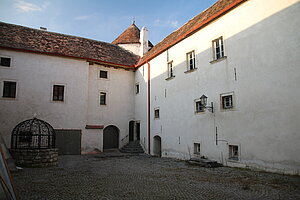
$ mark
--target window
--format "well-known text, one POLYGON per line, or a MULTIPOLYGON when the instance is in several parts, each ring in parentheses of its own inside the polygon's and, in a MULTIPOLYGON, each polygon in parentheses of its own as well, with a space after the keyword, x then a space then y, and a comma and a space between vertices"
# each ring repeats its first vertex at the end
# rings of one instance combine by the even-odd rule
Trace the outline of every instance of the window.
POLYGON ((11 58, 5 57, 0 57, 0 65, 6 67, 10 67, 11 65, 11 58))
POLYGON ((4 81, 3 84, 3 90, 2 97, 7 98, 16 98, 16 87, 17 83, 12 81, 4 81))
POLYGON ((187 68, 188 72, 190 70, 192 70, 196 68, 195 65, 195 52, 193 51, 188 53, 187 54, 187 68))
POLYGON ((160 117, 160 110, 158 108, 154 110, 154 117, 155 119, 159 119, 160 117))
POLYGON ((205 108, 202 101, 200 99, 196 99, 198 100, 195 100, 195 113, 198 113, 206 111, 203 109, 205 108))
POLYGON ((239 153, 238 146, 236 145, 229 145, 229 159, 234 160, 239 160, 239 153))
POLYGON ((53 85, 53 99, 51 100, 56 101, 64 101, 64 85, 53 85))
POLYGON ((168 76, 169 78, 174 77, 173 63, 173 61, 172 61, 168 63, 168 76))
POLYGON ((139 94, 140 89, 139 84, 138 82, 135 86, 135 90, 136 94, 139 94))
POLYGON ((100 92, 100 105, 106 105, 106 92, 100 92))
POLYGON ((236 106, 235 105, 235 99, 234 92, 228 92, 230 93, 225 93, 220 95, 220 105, 221 111, 224 110, 222 111, 230 110, 234 110, 236 106))
POLYGON ((222 95, 221 97, 222 109, 232 109, 233 107, 233 95, 222 95))
POLYGON ((194 154, 196 154, 200 155, 200 143, 194 143, 194 154))
POLYGON ((229 109, 233 108, 233 103, 232 98, 233 100, 232 95, 228 95, 226 96, 222 96, 222 105, 223 109, 229 109))
POLYGON ((212 41, 213 45, 213 59, 216 60, 224 57, 224 52, 223 37, 220 37, 212 41))
POLYGON ((102 78, 107 79, 108 77, 108 71, 100 70, 100 78, 102 78))

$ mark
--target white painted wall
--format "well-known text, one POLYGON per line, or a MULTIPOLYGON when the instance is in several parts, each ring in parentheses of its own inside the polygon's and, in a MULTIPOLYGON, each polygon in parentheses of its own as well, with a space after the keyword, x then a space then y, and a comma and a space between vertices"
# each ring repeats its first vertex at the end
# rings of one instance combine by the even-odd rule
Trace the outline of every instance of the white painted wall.
POLYGON ((18 123, 31 118, 36 114, 38 118, 42 119, 50 123, 56 129, 84 129, 86 120, 86 116, 88 95, 88 65, 85 61, 45 55, 4 50, 0 49, 0 55, 8 56, 12 58, 12 65, 10 68, 0 67, 1 93, 3 89, 2 84, 4 80, 13 80, 17 81, 17 98, 12 100, 5 99, 0 96, 0 121, 1 133, 4 137, 7 145, 10 146, 10 135, 12 130, 18 123), (52 84, 65 84, 65 102, 52 102, 52 84))
MULTIPOLYGON (((122 69, 118 69, 105 67, 101 65, 95 64, 89 66, 88 96, 87 124, 92 125, 105 125, 103 126, 113 125, 119 128, 120 132, 119 138, 120 140, 119 146, 121 147, 128 142, 128 137, 126 137, 129 133, 129 121, 134 119, 134 72, 122 69), (100 105, 100 92, 102 91, 107 93, 107 105, 100 105), (101 70, 108 71, 108 79, 104 79, 99 76, 101 70), (121 141, 125 136, 126 138, 121 143, 121 141)), ((85 147, 83 150, 85 152, 91 151, 95 148, 103 150, 103 137, 102 130, 96 131, 92 130, 92 133, 87 132, 87 136, 83 138, 83 142, 85 147), (96 140, 99 141, 98 145, 89 145, 94 142, 95 137, 100 137, 96 140)))
POLYGON ((0 97, 0 121, 1 133, 4 137, 6 144, 10 147, 10 138, 12 130, 18 123, 31 118, 36 114, 38 118, 42 119, 48 122, 56 129, 78 129, 82 130, 81 152, 84 153, 103 151, 103 129, 85 129, 85 125, 114 125, 119 128, 120 132, 119 138, 121 147, 128 142, 128 137, 121 142, 121 139, 128 135, 129 121, 134 119, 134 72, 122 69, 110 68, 95 64, 90 66, 86 61, 77 59, 71 59, 53 56, 4 50, 0 49, 0 55, 12 57, 12 68, 0 67, 1 95, 3 88, 2 84, 4 80, 13 80, 17 81, 17 99, 5 99, 0 97), (61 84, 65 85, 65 102, 52 102, 52 84, 61 84), (99 99, 100 90, 107 92, 107 106, 100 106, 99 99), (100 69, 108 71, 109 78, 107 80, 99 78, 100 69))
MULTIPOLYGON (((193 143, 201 143, 201 155, 221 162, 225 165, 258 168, 271 171, 294 174, 299 174, 300 170, 300 137, 299 133, 300 109, 299 103, 300 93, 298 87, 300 80, 300 73, 299 66, 300 60, 299 53, 300 34, 294 34, 300 31, 299 15, 300 11, 300 4, 298 0, 285 1, 275 0, 251 0, 243 4, 211 24, 169 49, 169 61, 173 60, 175 78, 167 81, 167 56, 166 51, 150 61, 151 69, 151 149, 153 144, 153 137, 158 134, 162 139, 162 156, 187 159, 193 156, 193 143), (226 59, 212 64, 212 41, 220 36, 224 37, 226 59), (214 102, 215 108, 215 113, 206 112, 202 114, 194 114, 194 100, 198 98, 204 93, 208 97, 208 102, 214 102), (235 101, 235 110, 227 111, 220 110, 220 94, 234 91, 235 101), (196 54, 196 65, 198 69, 186 74, 186 53, 193 50, 196 54), (228 161, 229 152, 228 148, 230 144, 239 146, 240 161, 228 161), (160 108, 160 119, 153 119, 154 108, 160 108), (216 145, 216 137, 215 126, 218 130, 218 145, 216 145), (237 72, 237 81, 234 75, 234 67, 237 72)), ((136 96, 136 116, 142 118, 140 126, 147 127, 147 108, 140 105, 146 104, 146 99, 136 96)), ((141 67, 136 74, 136 82, 141 80, 141 67)), ((145 127, 141 133, 141 138, 147 137, 147 130, 145 127)), ((146 86, 142 86, 140 90, 146 90, 146 86)))
POLYGON ((119 44, 117 45, 135 54, 136 55, 140 55, 140 51, 141 45, 140 43, 135 43, 131 44, 119 44))
POLYGON ((148 152, 148 146, 147 125, 147 96, 148 73, 148 69, 146 63, 145 65, 137 69, 135 73, 135 83, 138 83, 140 87, 140 91, 139 94, 135 94, 135 105, 134 103, 135 109, 135 120, 140 121, 140 143, 146 152, 148 152))

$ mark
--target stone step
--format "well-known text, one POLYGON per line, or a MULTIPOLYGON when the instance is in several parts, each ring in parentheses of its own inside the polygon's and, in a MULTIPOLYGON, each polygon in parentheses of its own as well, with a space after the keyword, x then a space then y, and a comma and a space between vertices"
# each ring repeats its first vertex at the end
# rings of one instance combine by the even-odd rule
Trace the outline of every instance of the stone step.
POLYGON ((221 167, 223 165, 219 163, 217 163, 217 161, 212 160, 204 158, 191 158, 191 159, 186 161, 188 164, 195 165, 202 167, 211 168, 221 167))
POLYGON ((120 152, 127 153, 144 153, 144 151, 139 142, 140 141, 130 141, 129 143, 124 146, 120 149, 120 152))

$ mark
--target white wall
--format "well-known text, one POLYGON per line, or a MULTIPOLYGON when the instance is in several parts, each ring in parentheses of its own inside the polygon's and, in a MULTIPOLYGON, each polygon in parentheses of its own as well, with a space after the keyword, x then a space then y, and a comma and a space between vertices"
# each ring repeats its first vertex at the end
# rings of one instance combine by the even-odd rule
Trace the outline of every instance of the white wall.
POLYGON ((147 96, 148 72, 148 68, 146 63, 145 65, 137 69, 135 73, 135 84, 138 83, 140 88, 140 90, 139 94, 135 94, 135 105, 134 103, 135 109, 135 119, 136 121, 140 121, 140 143, 146 152, 148 152, 148 146, 147 125, 147 96))
MULTIPOLYGON (((134 72, 122 69, 118 69, 105 67, 101 65, 94 64, 89 66, 88 96, 87 124, 90 125, 105 125, 103 126, 113 125, 119 128, 120 132, 119 138, 120 142, 119 146, 121 147, 128 142, 128 137, 121 142, 124 137, 129 134, 129 121, 134 119, 134 72), (107 105, 100 105, 100 92, 102 91, 107 93, 107 105), (100 70, 108 71, 108 79, 99 78, 100 70)), ((103 143, 102 130, 96 131, 93 130, 93 133, 87 133, 83 140, 85 148, 83 151, 90 151, 95 148, 103 150, 103 143), (98 145, 88 145, 94 142, 95 136, 100 138, 98 145)))
POLYGON ((135 43, 131 44, 119 44, 117 45, 135 54, 136 55, 140 55, 140 51, 141 45, 140 43, 135 43))
MULTIPOLYGON (((300 140, 299 132, 300 108, 299 103, 300 93, 298 89, 299 81, 299 51, 300 35, 295 33, 300 31, 299 13, 300 7, 296 0, 290 1, 253 0, 248 1, 178 44, 169 49, 169 61, 173 60, 175 78, 167 81, 167 56, 166 51, 150 61, 151 69, 151 149, 153 144, 153 137, 158 134, 162 139, 162 155, 186 159, 193 155, 193 143, 201 143, 201 155, 219 161, 226 165, 258 168, 273 171, 295 174, 299 174, 300 168, 299 144, 300 140), (208 111, 202 114, 194 114, 194 100, 198 98, 204 93, 208 97, 208 102, 215 102, 215 114, 208 111), (212 63, 212 41, 220 36, 224 37, 226 59, 212 63), (234 91, 235 103, 235 109, 228 111, 220 111, 220 94, 234 91), (196 54, 196 65, 198 69, 186 74, 186 53, 193 50, 196 54), (240 160, 236 162, 228 160, 228 148, 230 144, 239 146, 240 160), (160 119, 154 119, 153 114, 156 107, 160 108, 160 119), (218 127, 218 139, 222 140, 216 146, 216 134, 215 127, 218 127), (235 80, 234 68, 236 70, 237 80, 235 80)), ((136 102, 136 115, 146 117, 148 111, 139 105, 145 104, 145 98, 137 97, 136 102)), ((145 128, 141 133, 141 138, 148 136, 145 128)), ((147 127, 147 122, 144 118, 141 126, 147 127)), ((140 75, 136 75, 136 79, 140 81, 140 75)))
POLYGON ((17 98, 10 100, 0 97, 0 120, 1 134, 3 134, 7 145, 10 146, 10 135, 12 130, 18 123, 33 117, 37 113, 37 117, 50 123, 56 129, 84 129, 86 120, 88 85, 88 65, 85 61, 45 55, 4 50, 0 49, 0 55, 8 56, 12 58, 12 65, 10 68, 0 67, 1 90, 3 90, 2 84, 4 80, 13 80, 17 81, 17 98), (65 102, 52 102, 52 84, 65 84, 65 102))

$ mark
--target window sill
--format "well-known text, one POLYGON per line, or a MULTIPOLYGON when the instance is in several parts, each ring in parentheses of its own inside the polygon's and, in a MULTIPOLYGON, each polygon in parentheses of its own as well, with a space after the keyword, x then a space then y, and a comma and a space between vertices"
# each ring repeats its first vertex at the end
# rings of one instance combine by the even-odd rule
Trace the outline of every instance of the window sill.
POLYGON ((52 100, 51 99, 51 103, 58 103, 62 104, 65 103, 65 99, 64 101, 52 100))
POLYGON ((205 114, 205 111, 200 111, 202 112, 195 112, 195 115, 205 114))
POLYGON ((169 81, 167 80, 173 80, 171 79, 175 78, 175 76, 172 76, 165 79, 165 80, 169 81))
POLYGON ((234 111, 236 110, 234 106, 233 108, 226 108, 228 109, 221 108, 220 110, 221 112, 234 111))
POLYGON ((11 97, 10 97, 1 97, 0 100, 17 100, 16 96, 15 98, 11 97))
POLYGON ((240 162, 239 158, 229 158, 228 157, 227 162, 240 163, 240 162))
POLYGON ((197 68, 193 68, 195 69, 191 69, 184 72, 185 73, 189 73, 193 72, 197 70, 197 68))
POLYGON ((211 65, 212 64, 219 62, 220 62, 227 59, 227 56, 224 56, 224 57, 214 60, 210 61, 211 65))

